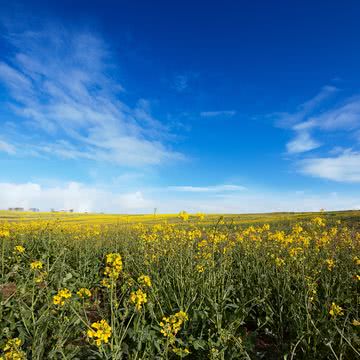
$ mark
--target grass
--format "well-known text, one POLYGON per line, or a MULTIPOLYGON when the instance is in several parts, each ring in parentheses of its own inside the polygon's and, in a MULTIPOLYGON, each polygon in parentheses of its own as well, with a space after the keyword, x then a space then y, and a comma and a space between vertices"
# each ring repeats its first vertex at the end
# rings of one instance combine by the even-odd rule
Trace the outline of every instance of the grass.
POLYGON ((0 218, 1 263, 0 294, 0 352, 7 359, 23 358, 36 359, 173 359, 185 357, 189 359, 351 359, 359 357, 359 334, 360 234, 357 229, 360 212, 347 212, 220 215, 192 216, 185 221, 174 215, 122 215, 1 212, 0 218))

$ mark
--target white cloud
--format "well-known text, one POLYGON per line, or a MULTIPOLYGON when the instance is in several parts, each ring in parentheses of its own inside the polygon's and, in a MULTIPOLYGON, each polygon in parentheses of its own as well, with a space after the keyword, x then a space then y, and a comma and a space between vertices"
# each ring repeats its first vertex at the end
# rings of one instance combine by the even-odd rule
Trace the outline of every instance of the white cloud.
POLYGON ((169 149, 168 145, 171 135, 166 127, 151 115, 150 104, 141 98, 135 106, 131 107, 119 99, 124 95, 124 89, 116 79, 116 66, 108 45, 97 35, 87 32, 74 32, 60 28, 49 28, 42 31, 10 34, 7 38, 14 49, 14 55, 5 62, 0 62, 0 81, 7 87, 12 98, 11 108, 18 117, 22 119, 20 132, 29 132, 30 128, 38 130, 31 132, 36 134, 30 142, 21 144, 23 150, 69 158, 81 158, 132 166, 153 165, 176 159, 182 159, 182 155, 169 149))
POLYGON ((212 192, 220 192, 237 191, 241 191, 246 189, 245 187, 237 185, 228 185, 224 185, 206 186, 202 187, 194 186, 170 186, 169 189, 170 190, 178 191, 183 192, 196 192, 200 193, 205 192, 203 193, 212 192))
POLYGON ((230 117, 235 115, 236 113, 236 111, 234 110, 223 110, 221 111, 208 111, 202 112, 201 111, 200 116, 205 117, 212 117, 225 116, 230 117))
POLYGON ((306 159, 299 162, 300 170, 302 173, 316 177, 328 179, 341 182, 352 182, 356 183, 360 182, 360 153, 349 150, 346 150, 337 156, 331 157, 321 157, 306 159))
POLYGON ((87 211, 102 211, 119 213, 126 212, 149 212, 153 207, 150 200, 145 199, 141 191, 125 193, 115 193, 107 190, 103 190, 95 186, 88 186, 75 182, 68 183, 56 186, 46 187, 36 183, 24 183, 20 184, 8 183, 0 183, 0 200, 1 208, 16 207, 23 207, 27 209, 33 206, 42 210, 57 209, 73 209, 80 212, 87 211))
POLYGON ((36 183, 0 183, 0 200, 1 208, 5 209, 9 207, 22 207, 26 208, 35 207, 42 210, 57 209, 72 209, 79 211, 118 213, 152 213, 154 208, 157 208, 159 213, 177 213, 183 209, 193 213, 199 211, 210 213, 251 213, 281 211, 317 211, 322 208, 329 210, 357 209, 360 202, 360 196, 356 194, 349 195, 332 193, 313 195, 302 192, 293 192, 281 193, 256 191, 236 192, 237 193, 209 191, 192 192, 189 198, 177 196, 167 189, 144 189, 133 191, 121 192, 109 189, 105 189, 97 185, 90 186, 75 182, 60 184, 50 184, 46 186, 36 183))
POLYGON ((314 111, 319 108, 322 103, 338 91, 337 87, 331 86, 324 86, 318 94, 309 100, 298 106, 296 111, 292 113, 290 112, 280 112, 273 114, 276 120, 276 125, 280 127, 287 128, 291 128, 295 125, 303 121, 314 111))
POLYGON ((319 94, 307 102, 299 106, 295 113, 284 113, 276 114, 278 126, 289 128, 295 133, 295 137, 286 144, 287 153, 293 155, 297 155, 312 151, 326 145, 331 147, 327 154, 311 156, 302 160, 298 160, 296 164, 299 172, 306 175, 342 182, 360 182, 360 159, 359 152, 350 150, 343 149, 344 139, 348 147, 352 146, 354 149, 358 149, 360 142, 360 101, 360 96, 353 96, 335 104, 324 109, 324 102, 332 95, 338 91, 333 87, 324 87, 319 94), (317 141, 319 137, 322 141, 317 141))
POLYGON ((287 150, 288 153, 291 154, 300 153, 312 150, 318 148, 320 145, 320 143, 311 138, 310 134, 304 131, 302 131, 298 133, 294 139, 286 144, 287 150))
POLYGON ((2 140, 0 140, 0 152, 4 152, 8 154, 12 155, 16 154, 16 148, 11 144, 2 140))

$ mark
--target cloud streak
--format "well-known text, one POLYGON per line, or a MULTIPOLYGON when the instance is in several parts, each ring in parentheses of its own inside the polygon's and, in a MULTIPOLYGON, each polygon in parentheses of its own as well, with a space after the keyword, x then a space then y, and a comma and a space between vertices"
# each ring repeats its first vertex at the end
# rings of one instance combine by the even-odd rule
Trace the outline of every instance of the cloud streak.
POLYGON ((16 154, 16 150, 15 147, 7 142, 0 140, 0 152, 4 152, 10 155, 14 155, 16 154))
POLYGON ((167 161, 182 159, 183 155, 170 149, 169 144, 171 136, 168 128, 152 116, 149 102, 140 98, 135 106, 129 106, 121 99, 124 95, 124 89, 117 80, 116 65, 108 45, 98 35, 87 32, 76 32, 59 28, 50 28, 35 32, 10 33, 7 37, 9 43, 13 48, 13 55, 4 62, 0 62, 0 81, 8 90, 11 100, 7 105, 21 121, 18 125, 18 132, 25 133, 31 128, 37 129, 30 142, 20 145, 29 152, 75 159, 86 159, 130 166, 158 165, 167 161))
POLYGON ((331 157, 316 157, 303 160, 299 162, 300 170, 304 174, 340 182, 356 183, 360 183, 360 152, 354 152, 350 150, 344 150, 339 155, 331 157))
POLYGON ((200 113, 200 116, 205 117, 218 117, 220 116, 231 117, 235 115, 236 115, 237 112, 234 110, 224 110, 220 111, 205 111, 200 113))
POLYGON ((224 184, 226 185, 205 186, 200 187, 196 186, 171 186, 167 189, 181 192, 200 193, 209 193, 214 192, 212 193, 227 192, 242 191, 247 189, 245 187, 237 185, 228 185, 224 184))

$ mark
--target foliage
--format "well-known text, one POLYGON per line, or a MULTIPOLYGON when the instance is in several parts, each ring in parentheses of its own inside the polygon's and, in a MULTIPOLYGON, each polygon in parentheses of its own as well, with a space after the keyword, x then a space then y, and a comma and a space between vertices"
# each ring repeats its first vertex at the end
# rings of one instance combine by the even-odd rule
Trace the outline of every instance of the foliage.
POLYGON ((192 359, 351 359, 359 356, 360 342, 359 338, 360 234, 354 227, 324 214, 294 222, 278 222, 246 226, 224 218, 216 219, 200 214, 195 216, 182 212, 187 216, 173 221, 164 221, 136 223, 87 224, 65 221, 43 220, 0 223, 1 261, 0 296, 0 358, 9 359, 173 359, 186 357, 192 359))

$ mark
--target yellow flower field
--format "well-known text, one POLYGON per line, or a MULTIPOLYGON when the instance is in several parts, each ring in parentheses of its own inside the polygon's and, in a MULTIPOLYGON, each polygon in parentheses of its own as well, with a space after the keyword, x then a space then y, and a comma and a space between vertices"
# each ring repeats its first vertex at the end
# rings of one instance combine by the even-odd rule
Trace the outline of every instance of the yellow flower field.
POLYGON ((357 212, 339 213, 220 216, 199 214, 193 215, 182 212, 178 216, 164 215, 129 216, 68 214, 54 218, 53 214, 22 214, 10 218, 5 212, 0 227, 1 254, 0 309, 0 359, 173 359, 186 357, 190 359, 352 359, 360 357, 360 296, 360 235, 357 212))

